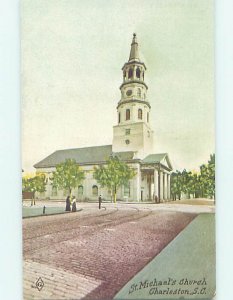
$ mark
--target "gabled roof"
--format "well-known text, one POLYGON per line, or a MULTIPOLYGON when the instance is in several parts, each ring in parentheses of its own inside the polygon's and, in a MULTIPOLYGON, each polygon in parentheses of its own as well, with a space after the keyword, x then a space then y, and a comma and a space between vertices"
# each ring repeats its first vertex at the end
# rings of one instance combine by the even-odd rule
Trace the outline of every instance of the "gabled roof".
POLYGON ((160 163, 160 164, 165 166, 169 168, 170 169, 172 169, 172 166, 169 158, 167 153, 160 153, 158 154, 151 154, 147 156, 142 160, 142 164, 147 164, 160 163))
POLYGON ((103 146, 97 146, 80 148, 60 150, 56 151, 44 159, 34 165, 35 168, 41 168, 54 167, 58 164, 65 161, 67 159, 74 159, 79 164, 93 164, 97 163, 104 162, 112 155, 117 156, 122 160, 132 160, 134 155, 134 151, 112 153, 112 145, 105 145, 103 146))

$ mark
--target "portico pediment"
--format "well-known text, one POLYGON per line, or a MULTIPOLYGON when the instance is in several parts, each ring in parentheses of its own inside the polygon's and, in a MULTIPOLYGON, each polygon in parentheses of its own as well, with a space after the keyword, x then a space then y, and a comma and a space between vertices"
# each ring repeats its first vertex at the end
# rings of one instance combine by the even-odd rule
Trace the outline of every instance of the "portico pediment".
POLYGON ((170 170, 172 170, 172 166, 169 158, 167 153, 162 153, 160 154, 151 154, 147 156, 147 157, 142 160, 142 164, 145 165, 149 165, 158 164, 162 165, 170 170))

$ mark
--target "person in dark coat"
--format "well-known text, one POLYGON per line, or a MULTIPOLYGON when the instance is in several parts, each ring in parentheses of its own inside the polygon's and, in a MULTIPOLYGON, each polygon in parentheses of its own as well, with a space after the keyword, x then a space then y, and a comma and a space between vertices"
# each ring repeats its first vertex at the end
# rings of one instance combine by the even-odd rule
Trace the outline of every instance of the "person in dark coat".
POLYGON ((98 201, 99 199, 99 209, 101 209, 101 205, 102 201, 101 195, 100 194, 98 201))
POLYGON ((76 204, 76 200, 75 196, 73 196, 72 207, 72 212, 76 212, 77 211, 76 204))
POLYGON ((70 197, 69 195, 66 199, 66 207, 65 211, 71 211, 71 206, 69 205, 71 205, 70 201, 70 197))

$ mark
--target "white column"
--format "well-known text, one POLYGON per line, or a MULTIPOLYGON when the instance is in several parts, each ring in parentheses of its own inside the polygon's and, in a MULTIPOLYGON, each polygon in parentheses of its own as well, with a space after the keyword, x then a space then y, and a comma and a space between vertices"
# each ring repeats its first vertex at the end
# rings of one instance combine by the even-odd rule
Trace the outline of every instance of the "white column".
POLYGON ((164 199, 167 200, 167 173, 164 173, 164 199))
POLYGON ((164 172, 160 171, 160 200, 162 203, 164 198, 163 197, 163 173, 164 172))
POLYGON ((133 70, 133 79, 136 79, 136 67, 134 65, 133 70))
POLYGON ((141 173, 140 166, 138 166, 136 179, 137 189, 137 199, 138 203, 140 201, 141 193, 141 173))
POLYGON ((170 174, 167 174, 167 197, 170 201, 170 196, 171 198, 170 193, 170 174))
POLYGON ((155 168, 154 173, 154 192, 155 198, 157 196, 158 199, 158 172, 155 168))

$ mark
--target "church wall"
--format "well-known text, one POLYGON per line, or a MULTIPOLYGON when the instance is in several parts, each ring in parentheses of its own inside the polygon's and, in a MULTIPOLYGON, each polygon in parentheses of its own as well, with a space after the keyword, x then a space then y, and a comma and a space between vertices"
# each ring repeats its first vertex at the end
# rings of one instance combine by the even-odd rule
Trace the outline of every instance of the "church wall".
POLYGON ((153 131, 143 122, 137 122, 139 123, 127 124, 129 125, 114 126, 113 150, 114 152, 127 151, 133 151, 137 152, 135 158, 140 158, 142 159, 148 155, 148 154, 153 153, 153 131), (126 134, 126 129, 130 129, 130 134, 126 134), (129 143, 127 144, 126 142, 128 139, 129 143))
MULTIPOLYGON (((105 188, 102 188, 93 177, 94 165, 89 165, 87 166, 81 166, 85 173, 85 180, 79 185, 83 186, 83 195, 78 194, 78 188, 72 190, 72 194, 80 201, 89 201, 87 200, 97 201, 101 193, 102 199, 110 201, 112 197, 111 196, 111 191, 105 188), (92 187, 97 185, 98 189, 98 194, 93 195, 92 187)), ((42 172, 46 174, 47 181, 46 190, 44 193, 36 193, 36 197, 39 199, 63 200, 65 200, 69 192, 62 190, 57 190, 56 193, 53 192, 52 183, 49 178, 52 176, 52 172, 55 171, 55 168, 40 168, 42 169, 37 169, 36 173, 42 172)), ((138 192, 137 189, 137 176, 130 181, 130 195, 128 198, 129 201, 136 201, 138 192)), ((124 187, 120 187, 117 192, 117 199, 128 200, 124 196, 124 187)), ((129 164, 130 167, 136 170, 140 169, 138 164, 129 164)))

